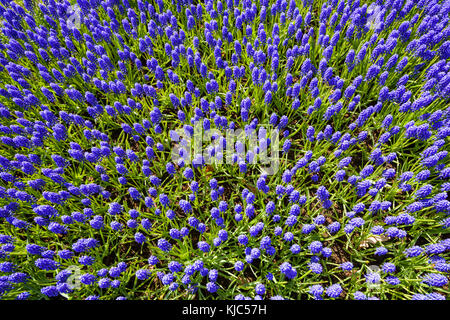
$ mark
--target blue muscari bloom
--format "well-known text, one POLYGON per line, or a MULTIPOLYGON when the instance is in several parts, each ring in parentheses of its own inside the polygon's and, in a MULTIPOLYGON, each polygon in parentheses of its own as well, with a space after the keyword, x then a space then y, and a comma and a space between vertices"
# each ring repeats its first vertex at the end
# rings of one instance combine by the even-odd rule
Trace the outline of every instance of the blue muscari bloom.
POLYGON ((62 259, 71 259, 74 255, 75 254, 71 251, 67 249, 59 251, 58 252, 58 256, 62 259))
POLYGON ((161 203, 164 207, 169 205, 169 199, 167 195, 163 193, 162 192, 159 196, 159 199, 161 203))
POLYGON ((430 286, 441 287, 447 284, 448 282, 448 280, 446 276, 441 274, 435 273, 427 273, 423 278, 422 282, 429 285, 430 286))
POLYGON ((148 259, 148 263, 151 265, 156 265, 158 262, 159 261, 157 257, 155 256, 150 256, 148 259))
POLYGON ((204 241, 199 241, 197 245, 200 250, 204 252, 209 252, 210 248, 209 244, 208 243, 204 241))
POLYGON ((341 227, 340 223, 338 221, 334 221, 336 222, 333 222, 327 226, 327 228, 331 234, 333 234, 339 231, 341 227))
POLYGON ((322 252, 322 256, 326 258, 330 257, 332 254, 332 250, 329 248, 323 248, 321 254, 322 252))
POLYGON ((394 273, 396 269, 395 265, 392 263, 387 262, 382 265, 382 271, 385 273, 394 273))
POLYGON ((257 283, 255 287, 255 291, 258 295, 262 295, 261 296, 265 294, 266 290, 265 286, 263 284, 259 283, 258 284, 257 283))
POLYGON ((239 244, 244 245, 246 245, 248 243, 248 239, 246 235, 240 235, 239 234, 238 239, 239 244))
POLYGON ((375 255, 379 255, 381 256, 387 254, 388 250, 384 247, 380 246, 382 247, 377 247, 375 251, 375 255))
POLYGON ((149 278, 151 274, 150 270, 146 269, 140 269, 136 271, 136 278, 139 280, 145 280, 149 278))
POLYGON ((146 243, 146 238, 142 233, 138 232, 136 232, 134 238, 135 236, 135 241, 140 244, 144 243, 145 241, 146 243))
POLYGON ((172 245, 166 240, 162 238, 160 239, 159 239, 157 244, 160 249, 165 252, 169 252, 172 248, 172 245))
POLYGON ((322 243, 319 241, 313 241, 309 246, 309 251, 310 249, 311 253, 316 254, 320 253, 323 247, 322 243))
POLYGON ((290 263, 286 262, 285 262, 281 264, 279 268, 282 273, 289 279, 292 279, 296 277, 297 276, 297 272, 295 268, 292 267, 290 263))
POLYGON ((323 202, 327 200, 330 196, 329 192, 327 190, 324 186, 320 186, 317 190, 317 197, 323 202))
POLYGON ((48 271, 55 270, 59 267, 59 263, 51 259, 45 258, 39 258, 35 260, 35 266, 42 270, 46 270, 48 271))
POLYGON ((321 264, 316 262, 312 262, 314 263, 309 263, 308 266, 312 273, 319 274, 321 274, 323 270, 323 268, 321 264))
POLYGON ((188 201, 184 200, 180 200, 179 204, 182 209, 185 213, 188 213, 192 211, 192 207, 190 203, 188 201))
POLYGON ((48 297, 55 297, 59 295, 59 293, 56 287, 54 286, 46 286, 41 289, 41 293, 47 296, 48 297))
POLYGON ((243 270, 244 266, 244 263, 240 261, 236 261, 238 262, 235 262, 234 266, 235 270, 239 272, 243 270))
POLYGON ((321 297, 324 291, 324 288, 319 284, 315 285, 313 285, 309 287, 309 291, 307 291, 317 299, 321 297))
POLYGON ((110 203, 108 211, 109 214, 114 215, 120 214, 123 210, 123 208, 119 203, 113 202, 114 203, 110 203))
POLYGON ((334 285, 330 285, 326 290, 326 294, 331 298, 336 298, 340 296, 342 292, 343 291, 341 286, 338 284, 332 284, 334 285))

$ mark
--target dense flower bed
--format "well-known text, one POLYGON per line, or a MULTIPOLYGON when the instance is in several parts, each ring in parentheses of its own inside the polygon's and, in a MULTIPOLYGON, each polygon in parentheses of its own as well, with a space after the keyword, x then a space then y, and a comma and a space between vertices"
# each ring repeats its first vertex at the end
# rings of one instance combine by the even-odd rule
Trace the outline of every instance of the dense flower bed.
POLYGON ((445 299, 448 295, 450 203, 449 137, 450 133, 450 0, 403 0, 389 1, 337 0, 323 1, 297 0, 149 1, 135 0, 13 1, 1 0, 0 74, 0 299, 352 299, 445 299), (194 147, 197 128, 210 139, 198 149, 194 147), (263 152, 274 149, 271 171, 261 160, 263 152), (235 141, 226 134, 240 129, 245 133, 235 141), (258 140, 252 148, 247 143, 251 136, 258 140))

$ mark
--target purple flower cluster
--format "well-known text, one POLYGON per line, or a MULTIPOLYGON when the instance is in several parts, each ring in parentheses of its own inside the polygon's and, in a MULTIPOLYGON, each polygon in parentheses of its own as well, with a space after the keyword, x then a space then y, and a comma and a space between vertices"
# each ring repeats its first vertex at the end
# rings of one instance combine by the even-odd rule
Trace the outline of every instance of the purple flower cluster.
MULTIPOLYGON (((0 297, 20 299, 71 295, 74 265, 80 273, 80 297, 91 300, 114 296, 120 300, 132 281, 148 282, 175 298, 182 291, 228 298, 245 299, 239 281, 251 281, 253 299, 296 298, 307 292, 314 299, 349 297, 359 300, 378 299, 366 296, 363 286, 384 282, 394 289, 402 281, 412 291, 418 286, 401 277, 414 272, 426 291, 448 285, 450 242, 443 236, 450 225, 448 140, 450 136, 450 38, 448 0, 388 1, 233 0, 179 1, 78 0, 76 12, 68 1, 24 2, 1 1, 0 74, 0 287, 0 297), (379 273, 356 273, 366 260, 381 263, 379 273), (273 149, 270 171, 263 155, 273 149), (330 281, 351 274, 356 280, 330 281), (197 146, 199 132, 208 145, 197 146), (45 274, 48 280, 44 286, 39 280, 45 274), (300 274, 303 281, 290 286, 300 274), (99 286, 95 296, 89 286, 99 286)), ((440 293, 414 294, 411 299, 442 299, 440 293)))

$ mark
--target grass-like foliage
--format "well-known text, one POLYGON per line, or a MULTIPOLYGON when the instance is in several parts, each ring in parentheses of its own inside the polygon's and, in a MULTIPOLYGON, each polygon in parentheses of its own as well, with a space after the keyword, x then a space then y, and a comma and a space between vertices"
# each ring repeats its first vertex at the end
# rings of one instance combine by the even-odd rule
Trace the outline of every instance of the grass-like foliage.
POLYGON ((16 1, 0 0, 0 42, 0 299, 431 299, 447 299, 450 264, 449 140, 450 132, 450 0, 317 0, 273 0, 146 1, 140 0, 16 1), (268 171, 261 154, 270 150, 275 170, 268 171), (204 140, 198 145, 197 128, 204 140), (242 131, 238 138, 228 133, 242 131))

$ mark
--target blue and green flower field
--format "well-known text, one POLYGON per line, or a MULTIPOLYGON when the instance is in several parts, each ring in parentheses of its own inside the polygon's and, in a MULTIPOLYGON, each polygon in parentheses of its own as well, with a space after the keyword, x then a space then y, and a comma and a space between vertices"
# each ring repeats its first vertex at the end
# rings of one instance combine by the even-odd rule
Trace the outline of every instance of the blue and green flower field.
POLYGON ((0 300, 67 300, 252 299, 442 300, 449 299, 450 245, 450 17, 450 0, 276 0, 136 0, 0 0, 0 23, 0 300))

